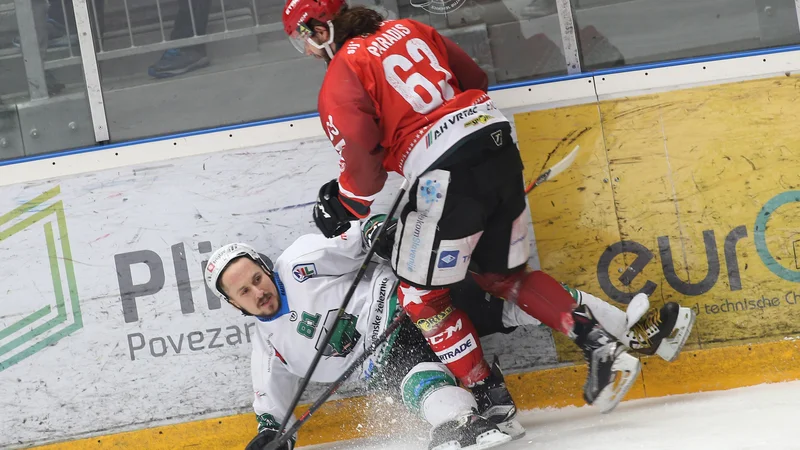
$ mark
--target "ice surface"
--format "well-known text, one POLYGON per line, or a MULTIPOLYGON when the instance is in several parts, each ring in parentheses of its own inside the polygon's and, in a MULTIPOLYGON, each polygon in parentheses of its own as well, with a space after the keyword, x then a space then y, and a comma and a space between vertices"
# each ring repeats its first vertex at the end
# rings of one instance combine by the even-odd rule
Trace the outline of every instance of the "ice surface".
MULTIPOLYGON (((800 430, 800 381, 713 392, 629 401, 623 403, 610 414, 600 415, 595 408, 587 407, 527 411, 519 414, 518 418, 528 431, 522 439, 496 448, 503 450, 707 450, 800 449, 800 438, 795 430, 800 430)), ((371 440, 348 441, 334 444, 302 447, 311 450, 357 449, 406 450, 428 449, 426 443, 406 435, 382 443, 371 440)))

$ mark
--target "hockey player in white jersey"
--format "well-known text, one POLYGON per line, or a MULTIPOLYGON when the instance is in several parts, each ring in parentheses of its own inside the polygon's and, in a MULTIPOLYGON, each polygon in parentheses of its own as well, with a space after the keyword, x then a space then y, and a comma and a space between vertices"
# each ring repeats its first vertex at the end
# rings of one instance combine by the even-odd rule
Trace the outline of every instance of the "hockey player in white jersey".
MULTIPOLYGON (((303 235, 277 258, 272 270, 252 248, 242 244, 229 244, 217 250, 209 260, 205 274, 207 286, 247 315, 253 315, 258 320, 253 341, 252 372, 255 399, 253 405, 258 418, 260 439, 250 444, 254 450, 276 438, 279 426, 302 377, 313 359, 325 331, 334 334, 311 380, 322 383, 335 381, 359 354, 381 335, 398 310, 395 277, 388 266, 373 263, 359 284, 345 314, 333 331, 329 328, 365 254, 360 233, 353 233, 330 240, 320 235, 303 235)), ((419 413, 432 427, 430 449, 485 448, 511 440, 511 436, 477 413, 478 405, 471 392, 458 387, 454 377, 429 349, 422 336, 409 321, 363 365, 362 378, 374 378, 375 385, 398 397, 413 411, 419 413)), ((291 450, 294 444, 293 438, 282 449, 291 450)))
MULTIPOLYGON (((253 449, 274 439, 300 378, 307 369, 325 332, 332 332, 333 336, 312 378, 316 382, 332 382, 342 374, 355 358, 383 332, 399 309, 395 292, 396 278, 388 266, 373 263, 359 284, 343 318, 333 331, 329 328, 365 254, 360 232, 329 239, 317 234, 302 236, 278 257, 271 269, 255 250, 243 244, 230 244, 216 251, 207 264, 206 281, 210 289, 246 314, 258 319, 252 354, 252 374, 255 393, 254 409, 258 417, 260 438, 253 449)), ((457 386, 455 378, 430 349, 419 331, 409 320, 364 365, 361 377, 370 379, 373 385, 395 396, 432 426, 429 449, 486 448, 511 440, 511 436, 501 431, 496 425, 510 422, 516 410, 497 366, 493 367, 493 390, 472 393, 457 386)), ((480 335, 537 322, 514 305, 494 298, 494 323, 486 324, 476 318, 486 315, 479 311, 472 314, 480 335)), ((623 312, 603 302, 608 309, 603 317, 615 328, 631 334, 636 327, 623 312)), ((454 288, 455 305, 481 305, 474 297, 486 295, 473 284, 466 283, 463 289, 454 288), (459 296, 471 297, 460 302, 459 296)), ((674 327, 662 321, 655 323, 659 331, 647 338, 658 349, 662 337, 673 332, 674 327)), ((375 229, 378 219, 367 223, 368 231, 375 229)), ((292 439, 284 448, 294 448, 292 439)))

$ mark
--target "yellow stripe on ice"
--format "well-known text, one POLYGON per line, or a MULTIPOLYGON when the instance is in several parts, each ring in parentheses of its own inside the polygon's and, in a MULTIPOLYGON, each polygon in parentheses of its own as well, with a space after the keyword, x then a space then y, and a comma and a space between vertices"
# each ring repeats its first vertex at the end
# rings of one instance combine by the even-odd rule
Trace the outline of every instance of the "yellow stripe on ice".
MULTIPOLYGON (((668 363, 656 357, 644 358, 641 375, 626 399, 630 399, 730 389, 772 382, 780 382, 800 379, 800 341, 786 341, 684 352, 676 362, 668 363)), ((253 436, 256 425, 253 413, 171 425, 90 438, 38 447, 43 450, 123 449, 159 450, 188 449, 242 449, 253 436)), ((506 381, 520 409, 527 409, 583 405, 581 390, 586 374, 585 364, 518 374, 507 375, 506 381)), ((357 425, 370 423, 369 401, 375 399, 359 397, 332 402, 325 406, 301 429, 299 445, 309 445, 374 435, 374 427, 362 426, 363 433, 356 430, 357 425)))
MULTIPOLYGON (((253 413, 230 416, 189 422, 125 432, 42 446, 34 448, 46 450, 123 449, 159 450, 192 449, 202 450, 233 449, 242 450, 255 435, 257 424, 253 413)), ((320 409, 301 430, 298 445, 308 445, 355 438, 360 436, 355 429, 356 425, 363 420, 367 398, 361 397, 330 402, 320 409)), ((305 405, 297 408, 296 412, 300 414, 308 409, 305 405)))

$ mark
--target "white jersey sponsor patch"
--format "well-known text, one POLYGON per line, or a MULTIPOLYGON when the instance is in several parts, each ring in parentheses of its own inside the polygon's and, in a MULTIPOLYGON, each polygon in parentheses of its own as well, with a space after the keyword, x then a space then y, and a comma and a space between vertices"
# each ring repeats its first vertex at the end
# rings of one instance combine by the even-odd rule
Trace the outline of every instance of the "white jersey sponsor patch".
POLYGON ((315 265, 312 263, 308 264, 298 264, 294 266, 292 271, 294 279, 301 283, 313 277, 317 273, 315 265))

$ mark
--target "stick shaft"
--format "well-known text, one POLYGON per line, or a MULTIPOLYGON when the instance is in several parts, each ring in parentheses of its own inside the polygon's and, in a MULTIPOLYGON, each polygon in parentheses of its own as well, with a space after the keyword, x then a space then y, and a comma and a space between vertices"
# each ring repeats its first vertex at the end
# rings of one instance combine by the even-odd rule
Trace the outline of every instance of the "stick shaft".
POLYGON ((275 450, 286 442, 297 432, 304 423, 308 421, 311 417, 347 380, 364 362, 368 357, 372 355, 379 346, 382 345, 401 324, 407 313, 403 310, 398 314, 380 336, 365 350, 363 354, 352 363, 345 372, 341 374, 309 408, 292 426, 289 430, 284 433, 277 439, 268 445, 264 450, 275 450))
POLYGON ((325 333, 322 343, 316 353, 284 417, 279 429, 283 430, 286 426, 299 402, 302 395, 305 391, 320 360, 333 335, 332 331, 336 326, 343 315, 361 279, 365 273, 376 250, 377 245, 384 236, 387 227, 391 219, 394 215, 409 185, 407 178, 403 183, 390 211, 387 216, 387 219, 382 224, 375 239, 369 249, 358 272, 350 286, 340 307, 337 315, 330 327, 330 331, 325 333))
MULTIPOLYGON (((270 443, 265 450, 275 450, 286 442, 341 386, 344 382, 363 362, 399 325, 401 319, 406 315, 403 311, 390 325, 381 337, 372 344, 314 403, 293 426, 276 440, 270 443)), ((348 292, 330 329, 333 330, 343 314, 353 295, 357 286, 364 274, 375 251, 376 245, 384 235, 385 229, 391 217, 393 217, 403 197, 408 186, 408 180, 404 180, 403 184, 393 205, 370 248, 348 292)), ((280 430, 284 430, 303 393, 307 387, 325 348, 329 343, 333 333, 328 332, 314 358, 281 424, 280 430)), ((538 186, 554 177, 568 168, 575 160, 580 147, 578 144, 566 157, 539 175, 525 190, 526 194, 538 186)))

